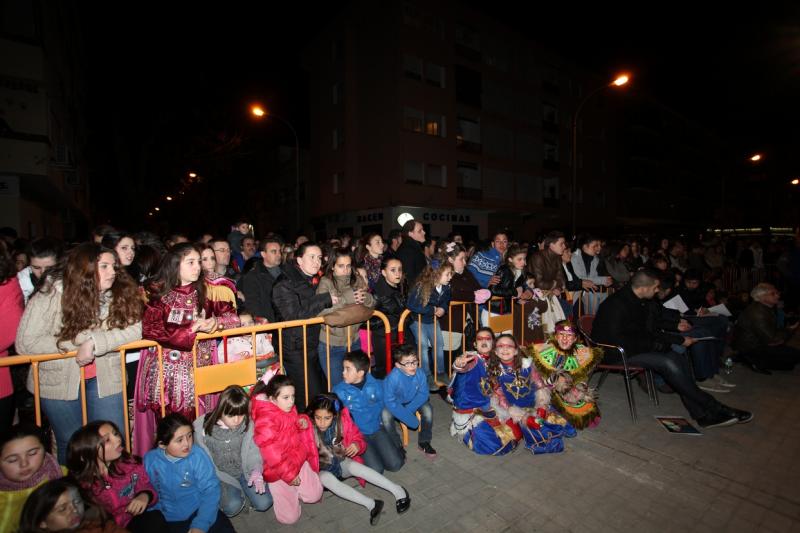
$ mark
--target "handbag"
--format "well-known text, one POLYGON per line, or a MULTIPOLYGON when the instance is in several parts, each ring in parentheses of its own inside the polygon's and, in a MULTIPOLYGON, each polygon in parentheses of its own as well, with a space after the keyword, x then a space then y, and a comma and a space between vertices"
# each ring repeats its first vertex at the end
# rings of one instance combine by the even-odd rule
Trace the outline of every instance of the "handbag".
POLYGON ((373 313, 372 309, 362 304, 347 304, 322 315, 325 325, 336 327, 343 327, 362 323, 369 319, 373 313))
POLYGON ((552 334, 555 330, 555 324, 565 319, 564 311, 557 297, 551 294, 545 298, 548 304, 547 310, 542 314, 541 321, 545 335, 552 334))

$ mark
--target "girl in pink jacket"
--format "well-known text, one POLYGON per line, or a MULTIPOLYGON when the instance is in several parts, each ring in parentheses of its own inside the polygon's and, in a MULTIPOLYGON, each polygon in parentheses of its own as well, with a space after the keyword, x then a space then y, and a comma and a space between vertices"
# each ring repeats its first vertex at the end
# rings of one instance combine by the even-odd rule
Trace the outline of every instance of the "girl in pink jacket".
POLYGON ((149 479, 144 466, 139 458, 131 455, 125 450, 120 433, 116 425, 108 421, 93 421, 75 432, 69 441, 67 459, 67 465, 71 473, 81 485, 91 496, 95 503, 113 517, 115 522, 133 533, 148 533, 165 532, 169 530, 164 517, 159 510, 147 510, 156 503, 158 496, 149 479))

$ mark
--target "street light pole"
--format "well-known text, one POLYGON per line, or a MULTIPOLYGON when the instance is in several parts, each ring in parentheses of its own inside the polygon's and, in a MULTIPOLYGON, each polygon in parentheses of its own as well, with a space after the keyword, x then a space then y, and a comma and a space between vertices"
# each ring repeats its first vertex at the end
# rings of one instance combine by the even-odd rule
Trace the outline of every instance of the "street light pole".
POLYGON ((604 90, 613 87, 619 87, 626 84, 629 80, 628 75, 620 75, 613 82, 600 86, 585 96, 579 103, 573 116, 571 125, 572 141, 571 164, 572 177, 571 186, 571 231, 573 239, 576 235, 577 227, 577 164, 578 160, 577 149, 577 127, 580 113, 585 104, 593 97, 604 90))
POLYGON ((273 118, 283 123, 290 129, 294 136, 295 142, 295 167, 296 175, 295 192, 296 214, 296 230, 298 233, 302 232, 302 226, 300 203, 300 171, 299 148, 299 138, 295 129, 290 122, 273 113, 268 113, 260 106, 254 105, 251 109, 251 113, 258 118, 265 117, 273 118))

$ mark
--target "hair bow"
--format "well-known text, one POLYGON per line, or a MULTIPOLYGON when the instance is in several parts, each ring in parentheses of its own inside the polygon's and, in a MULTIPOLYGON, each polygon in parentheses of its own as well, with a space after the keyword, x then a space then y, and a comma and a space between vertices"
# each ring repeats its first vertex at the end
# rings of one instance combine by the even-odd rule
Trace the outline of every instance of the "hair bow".
POLYGON ((445 249, 447 253, 451 253, 455 250, 456 246, 457 243, 453 242, 451 242, 446 244, 445 249))

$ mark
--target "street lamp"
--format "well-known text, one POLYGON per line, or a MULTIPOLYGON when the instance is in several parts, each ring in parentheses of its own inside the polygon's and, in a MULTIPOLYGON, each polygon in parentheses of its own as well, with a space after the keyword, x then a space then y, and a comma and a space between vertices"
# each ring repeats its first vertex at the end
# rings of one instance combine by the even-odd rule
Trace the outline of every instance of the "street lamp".
POLYGON ((761 160, 762 159, 762 155, 758 153, 757 153, 752 156, 748 159, 752 162, 757 162, 761 160))
POLYGON ((791 180, 790 184, 796 186, 800 184, 800 179, 794 178, 796 179, 791 180))
POLYGON ((262 106, 256 104, 251 106, 251 111, 252 115, 259 119, 264 118, 273 118, 283 123, 290 129, 294 136, 295 141, 296 169, 296 184, 295 188, 296 212, 296 218, 297 232, 302 232, 301 223, 300 192, 300 173, 299 150, 299 139, 295 128, 286 120, 272 113, 268 113, 262 106))
POLYGON ((571 200, 572 236, 576 236, 577 204, 577 163, 578 159, 577 152, 577 126, 580 113, 585 104, 594 96, 606 89, 611 88, 621 87, 625 85, 630 81, 630 77, 626 74, 619 75, 611 82, 601 86, 587 94, 579 103, 573 116, 572 123, 572 144, 571 163, 572 167, 571 200))

